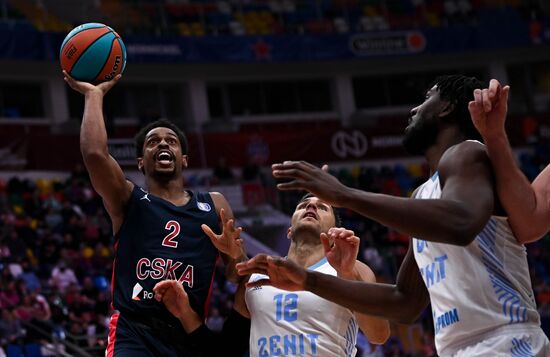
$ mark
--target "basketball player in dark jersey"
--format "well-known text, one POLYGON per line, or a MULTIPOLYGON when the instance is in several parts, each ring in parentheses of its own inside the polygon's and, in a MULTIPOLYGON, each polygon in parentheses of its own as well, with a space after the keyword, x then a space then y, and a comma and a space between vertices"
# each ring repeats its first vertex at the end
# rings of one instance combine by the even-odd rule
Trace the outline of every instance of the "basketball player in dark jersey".
POLYGON ((115 258, 112 277, 113 306, 117 311, 111 318, 106 356, 193 356, 194 352, 179 322, 163 305, 154 299, 153 288, 157 282, 166 279, 176 280, 184 286, 194 310, 203 318, 206 311, 216 262, 219 256, 218 246, 228 253, 227 261, 228 271, 234 271, 234 264, 244 256, 239 239, 240 229, 234 227, 232 210, 223 195, 215 192, 203 193, 184 189, 182 169, 187 167, 187 141, 182 131, 169 121, 161 120, 147 125, 136 136, 137 163, 139 169, 145 176, 145 188, 140 187, 126 179, 121 168, 108 151, 107 137, 102 110, 104 96, 120 79, 120 75, 114 79, 97 85, 74 80, 64 72, 66 82, 72 88, 85 96, 85 105, 80 135, 80 145, 83 158, 94 188, 102 198, 112 222, 115 239, 115 258), (220 226, 220 220, 223 226, 222 234, 214 233, 220 226), (238 244, 228 244, 228 240, 238 240, 238 244), (223 249, 227 245, 236 248, 231 250, 223 249))

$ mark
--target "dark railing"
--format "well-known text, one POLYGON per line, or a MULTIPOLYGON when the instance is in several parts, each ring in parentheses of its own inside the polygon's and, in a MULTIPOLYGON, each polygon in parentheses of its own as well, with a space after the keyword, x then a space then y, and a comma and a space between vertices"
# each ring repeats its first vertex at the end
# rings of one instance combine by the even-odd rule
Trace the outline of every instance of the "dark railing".
POLYGON ((65 339, 60 338, 55 334, 53 334, 49 331, 32 323, 23 321, 23 324, 27 330, 32 330, 46 340, 51 342, 51 346, 45 345, 46 348, 50 349, 50 352, 55 353, 56 356, 67 357, 75 356, 76 357, 90 357, 102 355, 105 347, 103 346, 82 347, 68 340, 79 341, 91 338, 100 339, 107 339, 107 335, 100 335, 90 336, 86 335, 78 336, 67 334, 65 339))

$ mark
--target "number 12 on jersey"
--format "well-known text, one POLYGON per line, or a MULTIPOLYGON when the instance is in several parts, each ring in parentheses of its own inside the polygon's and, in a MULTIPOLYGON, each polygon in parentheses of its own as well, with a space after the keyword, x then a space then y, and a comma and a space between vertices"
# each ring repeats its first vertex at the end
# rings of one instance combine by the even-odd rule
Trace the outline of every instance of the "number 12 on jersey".
POLYGON ((276 321, 280 321, 282 319, 289 322, 296 321, 298 317, 298 312, 296 311, 298 306, 298 295, 294 293, 287 294, 278 294, 273 297, 276 303, 276 321))

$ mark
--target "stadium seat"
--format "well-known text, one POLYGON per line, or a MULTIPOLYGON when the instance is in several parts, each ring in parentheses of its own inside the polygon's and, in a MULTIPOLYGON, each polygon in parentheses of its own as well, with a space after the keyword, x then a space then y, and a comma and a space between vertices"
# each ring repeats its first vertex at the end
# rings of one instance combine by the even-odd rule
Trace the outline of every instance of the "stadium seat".
POLYGON ((7 357, 25 357, 25 354, 23 353, 23 349, 22 347, 18 345, 10 344, 7 348, 7 357))
POLYGON ((41 351, 41 347, 40 344, 34 343, 29 343, 31 344, 27 344, 24 346, 25 354, 26 357, 42 357, 43 355, 41 351))

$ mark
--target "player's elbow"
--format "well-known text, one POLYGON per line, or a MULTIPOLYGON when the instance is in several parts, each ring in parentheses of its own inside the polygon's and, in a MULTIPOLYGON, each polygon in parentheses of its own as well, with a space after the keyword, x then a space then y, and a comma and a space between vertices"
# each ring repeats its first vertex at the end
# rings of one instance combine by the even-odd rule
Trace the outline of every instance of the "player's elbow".
POLYGON ((512 226, 512 230, 516 239, 519 244, 525 244, 534 242, 542 238, 547 232, 547 230, 532 229, 528 227, 516 228, 512 226))
POLYGON ((390 330, 388 322, 387 324, 386 322, 386 326, 375 333, 372 333, 369 335, 367 337, 370 343, 378 345, 381 345, 385 343, 388 339, 390 335, 390 330))
POLYGON ((406 325, 412 324, 417 321, 420 317, 425 308, 425 304, 407 302, 402 305, 400 310, 397 316, 393 321, 402 324, 408 324, 406 325))
POLYGON ((454 244, 455 245, 464 247, 469 245, 475 238, 478 234, 468 229, 458 229, 451 233, 451 240, 454 244))
POLYGON ((414 323, 420 316, 421 312, 411 311, 407 311, 403 313, 394 321, 401 324, 405 324, 409 325, 414 323))
POLYGON ((107 150, 103 149, 96 148, 92 148, 81 145, 81 153, 84 161, 87 163, 102 162, 108 159, 109 154, 107 150))
POLYGON ((461 202, 451 202, 448 207, 448 214, 446 219, 441 222, 443 230, 447 235, 445 243, 461 246, 466 246, 473 242, 486 225, 490 217, 493 210, 492 201, 488 200, 479 203, 479 205, 473 208, 461 202))
POLYGON ((458 218, 452 222, 449 222, 449 239, 452 244, 460 246, 467 246, 474 241, 478 234, 482 231, 483 227, 475 217, 470 217, 467 215, 458 218))

